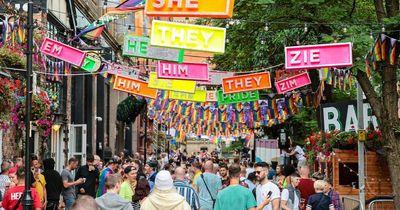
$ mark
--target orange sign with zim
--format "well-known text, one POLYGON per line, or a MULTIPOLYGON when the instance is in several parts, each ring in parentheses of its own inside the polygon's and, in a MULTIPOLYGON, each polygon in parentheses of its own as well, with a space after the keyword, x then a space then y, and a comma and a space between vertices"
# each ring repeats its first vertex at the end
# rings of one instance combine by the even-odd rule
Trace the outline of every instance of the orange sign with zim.
POLYGON ((223 78, 222 82, 223 88, 223 93, 226 94, 231 93, 244 92, 254 90, 268 89, 271 88, 270 72, 264 72, 260 73, 244 75, 231 77, 223 78))
POLYGON ((233 11, 234 0, 146 0, 146 5, 145 9, 146 15, 151 16, 159 16, 182 17, 196 17, 219 18, 228 18, 232 17, 233 11))
POLYGON ((157 90, 148 87, 148 83, 145 82, 140 80, 133 79, 131 78, 118 75, 115 75, 114 87, 112 87, 116 90, 123 91, 129 93, 146 97, 151 98, 156 98, 157 94, 157 90))

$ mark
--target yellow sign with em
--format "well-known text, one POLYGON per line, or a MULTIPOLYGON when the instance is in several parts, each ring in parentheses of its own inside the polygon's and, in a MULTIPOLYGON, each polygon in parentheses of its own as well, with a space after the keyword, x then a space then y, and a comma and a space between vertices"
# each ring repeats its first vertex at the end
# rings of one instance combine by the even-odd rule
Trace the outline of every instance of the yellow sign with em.
POLYGON ((158 89, 166 90, 170 90, 180 92, 191 93, 195 93, 196 83, 195 81, 185 80, 177 80, 163 79, 159 79, 157 78, 157 74, 155 72, 151 72, 150 74, 148 87, 158 89))
POLYGON ((150 44, 154 46, 174 48, 208 52, 217 53, 225 53, 225 43, 226 29, 222 28, 205 26, 189 24, 178 23, 163 21, 154 20, 152 23, 151 40, 150 44))

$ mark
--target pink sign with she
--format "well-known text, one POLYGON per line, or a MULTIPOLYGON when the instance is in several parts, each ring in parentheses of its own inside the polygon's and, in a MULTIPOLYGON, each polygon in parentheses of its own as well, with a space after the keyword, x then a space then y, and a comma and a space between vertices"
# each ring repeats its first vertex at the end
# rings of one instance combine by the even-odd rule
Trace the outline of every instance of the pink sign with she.
POLYGON ((157 76, 158 78, 167 79, 188 80, 201 81, 207 81, 209 80, 209 76, 208 65, 207 63, 178 63, 163 61, 159 61, 158 64, 157 72, 157 76))
POLYGON ((313 45, 301 46, 285 47, 285 70, 296 69, 313 69, 327 67, 344 67, 353 65, 352 54, 352 43, 336 43, 334 44, 329 44, 313 45))
POLYGON ((298 88, 311 84, 311 81, 309 76, 307 72, 301 74, 299 74, 293 77, 292 77, 282 80, 275 82, 275 85, 278 93, 281 94, 286 92, 291 91, 298 88))
POLYGON ((82 64, 86 56, 86 52, 80 50, 59 42, 46 37, 40 49, 41 52, 45 54, 59 59, 80 67, 82 64))

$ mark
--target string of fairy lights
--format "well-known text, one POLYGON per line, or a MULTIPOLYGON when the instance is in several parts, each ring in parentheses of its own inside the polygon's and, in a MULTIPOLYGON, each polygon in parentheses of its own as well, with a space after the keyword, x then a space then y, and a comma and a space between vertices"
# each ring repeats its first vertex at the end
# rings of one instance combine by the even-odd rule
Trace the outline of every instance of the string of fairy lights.
MULTIPOLYGON (((310 27, 315 26, 323 25, 336 26, 342 28, 341 31, 344 34, 348 33, 348 27, 353 26, 367 26, 373 28, 375 28, 368 31, 356 33, 359 34, 366 34, 371 36, 372 39, 374 35, 382 33, 389 33, 396 32, 400 31, 400 30, 387 30, 386 25, 382 23, 372 22, 354 22, 350 23, 330 22, 305 22, 283 21, 277 21, 271 20, 265 21, 261 21, 242 19, 227 19, 223 20, 219 19, 207 19, 211 22, 215 22, 217 21, 221 22, 225 22, 225 28, 228 29, 235 26, 239 25, 242 23, 256 23, 264 25, 264 30, 269 32, 272 25, 284 25, 291 26, 288 28, 303 28, 304 32, 308 32, 310 27), (379 30, 376 29, 379 28, 379 30)), ((152 29, 149 27, 139 26, 132 24, 120 23, 116 23, 114 20, 113 25, 123 26, 127 27, 128 32, 133 28, 152 29)), ((180 18, 179 19, 173 18, 168 21, 182 23, 190 23, 194 24, 197 23, 198 19, 180 18)), ((65 15, 69 14, 67 12, 48 8, 38 7, 42 10, 65 15)), ((83 20, 87 20, 83 15, 76 17, 83 20)), ((345 35, 337 34, 336 36, 340 37, 345 35)), ((104 1, 107 2, 113 2, 111 1, 104 1)), ((126 13, 124 16, 126 17, 126 13)))

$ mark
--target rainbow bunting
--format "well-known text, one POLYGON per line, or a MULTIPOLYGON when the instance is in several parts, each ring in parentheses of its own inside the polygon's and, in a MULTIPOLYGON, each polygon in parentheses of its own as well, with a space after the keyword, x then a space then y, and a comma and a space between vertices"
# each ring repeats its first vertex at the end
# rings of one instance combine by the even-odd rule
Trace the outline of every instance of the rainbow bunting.
POLYGON ((392 38, 390 40, 390 65, 395 65, 396 59, 396 50, 397 40, 392 38))
POLYGON ((381 42, 379 38, 377 38, 375 42, 374 50, 375 60, 375 61, 379 61, 378 62, 382 60, 381 46, 381 42))
POLYGON ((387 44, 388 44, 387 41, 386 37, 388 37, 384 34, 381 34, 381 57, 382 61, 385 61, 387 58, 387 49, 388 51, 387 44))
POLYGON ((365 57, 365 71, 367 75, 367 77, 370 77, 371 75, 371 69, 368 56, 367 54, 365 57))

